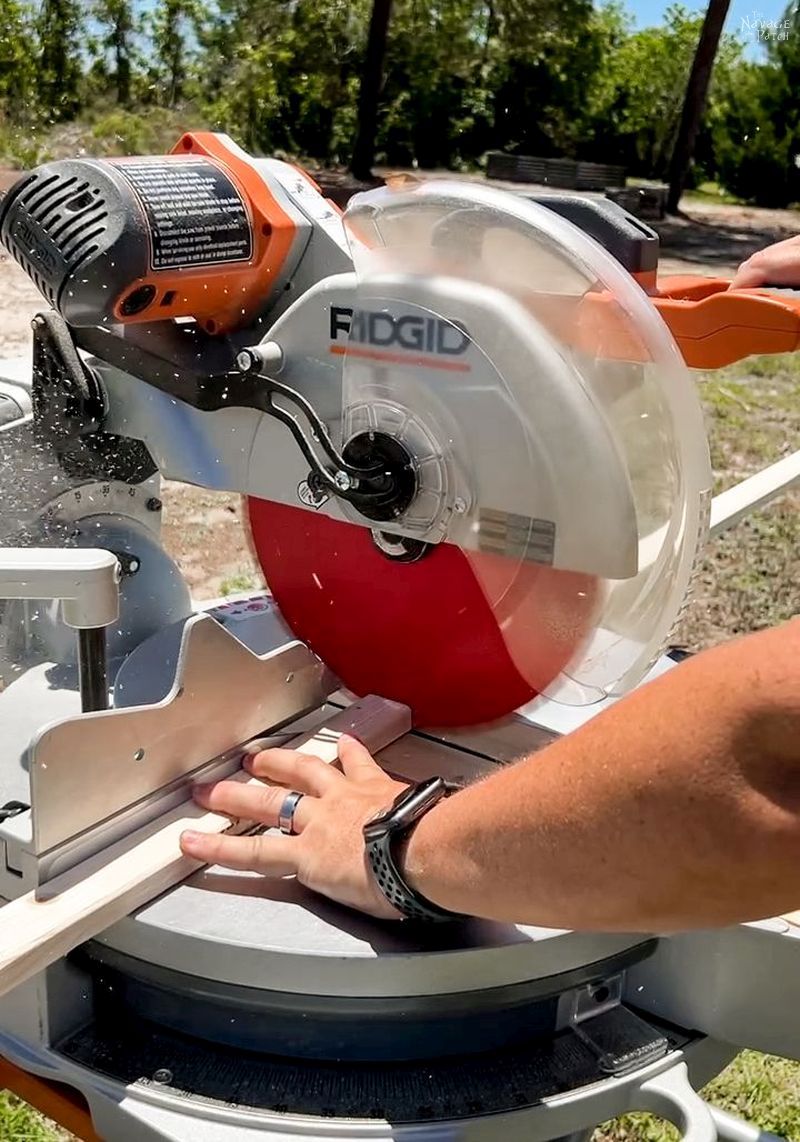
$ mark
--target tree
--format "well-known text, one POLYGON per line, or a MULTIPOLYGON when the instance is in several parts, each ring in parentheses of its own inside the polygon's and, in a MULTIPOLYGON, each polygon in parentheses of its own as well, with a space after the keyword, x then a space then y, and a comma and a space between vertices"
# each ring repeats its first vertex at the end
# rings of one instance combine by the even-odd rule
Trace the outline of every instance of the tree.
MULTIPOLYGON (((720 85, 723 89, 716 110, 709 116, 720 181, 733 194, 762 206, 784 207, 800 200, 800 171, 797 166, 800 149, 800 106, 796 95, 800 81, 800 14, 795 4, 791 4, 780 21, 759 24, 759 34, 767 49, 767 63, 744 62, 720 85)), ((715 87, 719 77, 715 68, 715 87)))
POLYGON ((574 154, 579 140, 591 83, 597 70, 603 62, 598 38, 593 34, 594 12, 591 0, 536 0, 532 3, 523 3, 518 0, 496 0, 488 20, 489 51, 495 63, 488 78, 492 90, 494 144, 534 154, 574 154))
POLYGON ((78 0, 42 0, 37 22, 37 27, 40 51, 39 66, 39 83, 42 104, 47 115, 54 120, 71 119, 80 108, 80 91, 81 73, 80 45, 82 38, 82 22, 81 6, 78 0))
POLYGON ((358 100, 358 127, 350 167, 354 177, 367 181, 372 178, 372 167, 374 163, 378 120, 378 108, 383 80, 383 67, 386 54, 387 38, 393 0, 373 0, 367 38, 367 42, 358 100))
POLYGON ((390 163, 431 168, 437 166, 458 166, 486 150, 491 119, 490 94, 486 79, 493 63, 486 55, 485 7, 473 0, 396 0, 387 50, 378 145, 390 163))
POLYGON ((30 13, 19 0, 0 0, 0 118, 15 122, 20 121, 30 109, 35 94, 36 72, 35 62, 29 46, 32 38, 32 29, 30 25, 30 13))
POLYGON ((167 107, 173 108, 180 104, 185 95, 188 75, 189 40, 192 24, 199 18, 195 0, 161 0, 154 12, 150 27, 155 59, 154 70, 167 107))
MULTIPOLYGON (((582 121, 581 156, 607 162, 621 162, 632 173, 647 177, 662 178, 666 175, 678 130, 687 81, 703 20, 677 3, 667 9, 662 26, 631 31, 625 9, 603 8, 596 15, 603 40, 602 65, 594 73, 582 121)), ((709 116, 716 114, 717 105, 730 89, 728 78, 739 64, 742 52, 741 44, 732 36, 723 35, 718 52, 713 84, 709 96, 709 116)))
POLYGON ((131 105, 131 96, 133 44, 136 27, 131 0, 97 0, 94 9, 94 16, 103 33, 102 43, 105 49, 110 52, 113 61, 112 72, 117 102, 126 108, 131 105))
POLYGON ((670 163, 669 176, 669 188, 666 205, 669 212, 677 213, 687 177, 697 135, 704 113, 715 59, 731 0, 709 0, 699 38, 685 95, 678 132, 670 163))

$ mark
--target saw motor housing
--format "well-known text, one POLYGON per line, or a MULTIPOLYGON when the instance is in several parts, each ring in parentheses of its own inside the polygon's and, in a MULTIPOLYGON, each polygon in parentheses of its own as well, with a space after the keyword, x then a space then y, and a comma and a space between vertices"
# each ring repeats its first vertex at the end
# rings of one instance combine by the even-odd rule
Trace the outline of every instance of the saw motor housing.
MULTIPOLYGON (((216 135, 184 135, 170 155, 157 157, 62 161, 44 164, 12 189, 3 207, 0 237, 46 298, 71 326, 118 324, 191 317, 212 334, 251 323, 288 284, 309 238, 310 221, 273 189, 275 183, 264 167, 270 160, 254 160, 216 135)), ((295 180, 305 182, 308 176, 297 170, 295 180)))

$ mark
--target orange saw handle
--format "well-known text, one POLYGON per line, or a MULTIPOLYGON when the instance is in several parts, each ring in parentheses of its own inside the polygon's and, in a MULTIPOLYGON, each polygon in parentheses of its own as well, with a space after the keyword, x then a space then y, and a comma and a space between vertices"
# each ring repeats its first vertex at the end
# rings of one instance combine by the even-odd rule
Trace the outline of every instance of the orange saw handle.
POLYGON ((800 294, 774 294, 765 289, 729 289, 730 283, 724 279, 695 276, 676 276, 658 280, 657 290, 652 296, 653 303, 668 326, 688 366, 699 369, 716 369, 752 355, 788 353, 800 349, 800 294))

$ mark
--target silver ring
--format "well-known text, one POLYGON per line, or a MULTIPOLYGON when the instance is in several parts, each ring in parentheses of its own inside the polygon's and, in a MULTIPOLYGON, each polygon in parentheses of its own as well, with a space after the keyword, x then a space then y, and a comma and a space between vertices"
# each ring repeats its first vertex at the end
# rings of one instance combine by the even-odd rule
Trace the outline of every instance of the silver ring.
POLYGON ((279 828, 281 832, 287 835, 295 835, 294 822, 294 818, 297 807, 305 794, 293 791, 286 794, 279 811, 279 828))

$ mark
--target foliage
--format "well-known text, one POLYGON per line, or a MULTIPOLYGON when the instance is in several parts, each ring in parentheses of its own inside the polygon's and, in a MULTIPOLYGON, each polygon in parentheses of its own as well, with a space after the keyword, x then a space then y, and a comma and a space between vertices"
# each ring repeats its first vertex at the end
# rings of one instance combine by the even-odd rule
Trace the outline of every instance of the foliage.
POLYGON ((29 50, 33 32, 31 12, 21 0, 0 0, 0 117, 24 115, 25 109, 34 97, 37 76, 35 60, 29 50))
MULTIPOLYGON (((98 153, 127 153, 152 147, 161 110, 168 125, 173 116, 229 133, 251 151, 298 156, 331 164, 348 162, 356 134, 357 102, 372 0, 146 0, 0 0, 0 156, 23 166, 58 148, 50 138, 74 119, 82 147, 98 153)), ((394 0, 379 106, 377 156, 383 165, 464 168, 479 165, 489 149, 621 163, 633 177, 663 178, 669 160, 702 16, 674 2, 658 27, 636 28, 623 0, 394 0)), ((732 35, 722 37, 705 122, 696 147, 694 182, 716 180, 728 192, 760 203, 783 204, 797 197, 795 159, 800 143, 800 13, 792 6, 786 16, 788 35, 769 41, 764 63, 743 60, 743 45, 732 35)))
POLYGON ((155 94, 155 101, 170 108, 178 106, 186 96, 190 86, 190 77, 196 62, 191 44, 193 30, 197 25, 200 9, 196 0, 164 0, 150 15, 149 29, 153 48, 153 59, 148 73, 151 81, 148 90, 151 96, 155 94))
POLYGON ((95 0, 92 11, 95 23, 99 26, 101 33, 99 44, 94 44, 97 55, 94 70, 97 76, 106 79, 106 85, 110 82, 115 87, 117 101, 124 106, 130 105, 132 94, 132 73, 136 58, 134 43, 138 27, 138 20, 131 0, 95 0))
POLYGON ((15 1096, 0 1090, 0 1141, 5 1142, 62 1142, 66 1142, 66 1134, 52 1125, 15 1096))
POLYGON ((37 94, 42 110, 51 122, 72 118, 80 108, 82 69, 80 49, 83 18, 80 0, 42 0, 35 19, 35 30, 38 41, 37 94))
MULTIPOLYGON (((609 43, 602 76, 593 92, 590 113, 606 146, 615 147, 631 170, 652 177, 664 177, 679 121, 686 84, 703 17, 677 4, 667 9, 663 26, 630 32, 623 23, 624 12, 614 6, 604 9, 605 35, 609 43)), ((741 46, 733 36, 724 36, 718 52, 707 117, 715 113, 719 90, 741 57, 741 46)), ((701 139, 700 154, 706 149, 701 139)))

